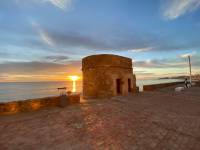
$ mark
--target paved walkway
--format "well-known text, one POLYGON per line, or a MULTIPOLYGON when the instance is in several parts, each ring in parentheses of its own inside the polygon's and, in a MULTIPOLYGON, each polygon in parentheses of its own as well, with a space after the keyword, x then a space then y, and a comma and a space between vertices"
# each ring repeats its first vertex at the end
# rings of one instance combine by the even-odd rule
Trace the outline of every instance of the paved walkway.
POLYGON ((110 149, 116 150, 120 149, 135 150, 200 150, 200 88, 194 87, 180 93, 175 93, 172 88, 169 88, 154 92, 147 92, 133 96, 123 97, 117 97, 110 100, 93 101, 89 103, 84 103, 79 105, 75 105, 64 108, 53 108, 30 113, 20 114, 12 116, 0 116, 0 150, 58 150, 73 149, 77 150, 88 149, 110 149))

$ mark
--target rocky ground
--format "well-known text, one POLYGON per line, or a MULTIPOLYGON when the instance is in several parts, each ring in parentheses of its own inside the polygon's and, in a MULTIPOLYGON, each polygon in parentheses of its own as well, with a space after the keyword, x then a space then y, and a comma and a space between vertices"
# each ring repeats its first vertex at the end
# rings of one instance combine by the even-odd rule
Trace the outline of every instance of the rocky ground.
POLYGON ((65 108, 53 108, 29 113, 25 113, 9 116, 0 116, 0 150, 43 150, 48 149, 52 150, 81 149, 112 149, 116 150, 120 149, 135 150, 198 150, 200 149, 200 87, 193 87, 182 92, 178 93, 174 92, 174 88, 170 87, 158 91, 141 93, 136 95, 132 95, 125 97, 116 97, 109 100, 101 100, 86 102, 76 105, 72 105, 65 108))

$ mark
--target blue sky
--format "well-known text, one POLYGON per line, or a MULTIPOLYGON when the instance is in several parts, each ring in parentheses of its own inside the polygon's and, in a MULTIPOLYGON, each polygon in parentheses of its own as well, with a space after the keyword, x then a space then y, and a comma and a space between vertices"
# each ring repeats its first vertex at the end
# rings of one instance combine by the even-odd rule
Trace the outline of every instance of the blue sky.
POLYGON ((81 75, 81 58, 88 55, 105 53, 121 55, 132 58, 134 62, 134 71, 139 79, 148 78, 169 76, 184 75, 188 75, 187 59, 180 56, 187 54, 192 54, 193 74, 200 73, 200 0, 94 0, 15 0, 0 0, 0 82, 13 81, 30 81, 63 80, 69 75, 76 74, 81 75))

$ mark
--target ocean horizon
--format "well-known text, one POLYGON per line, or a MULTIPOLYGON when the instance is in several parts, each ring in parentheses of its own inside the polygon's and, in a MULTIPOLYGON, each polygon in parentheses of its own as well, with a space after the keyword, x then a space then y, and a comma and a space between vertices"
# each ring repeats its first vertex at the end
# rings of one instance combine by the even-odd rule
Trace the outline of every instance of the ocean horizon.
MULTIPOLYGON (((24 100, 38 98, 49 97, 54 96, 58 96, 59 94, 58 88, 63 87, 67 87, 67 90, 72 91, 73 89, 73 82, 71 81, 54 81, 46 82, 48 81, 44 81, 42 82, 0 82, 0 102, 7 102, 24 100)), ((143 85, 166 83, 173 82, 184 81, 180 79, 144 79, 142 80, 137 80, 137 86, 139 86, 141 92, 143 89, 143 85)), ((82 93, 82 81, 76 81, 76 92, 81 93, 82 93)))

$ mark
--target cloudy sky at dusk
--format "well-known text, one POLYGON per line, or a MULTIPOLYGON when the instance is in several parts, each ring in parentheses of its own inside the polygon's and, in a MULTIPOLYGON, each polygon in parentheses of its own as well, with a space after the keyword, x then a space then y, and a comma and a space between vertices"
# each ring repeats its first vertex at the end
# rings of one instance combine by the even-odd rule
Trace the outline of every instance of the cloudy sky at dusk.
POLYGON ((65 80, 67 76, 76 74, 81 75, 81 58, 94 54, 108 53, 120 55, 132 58, 134 62, 134 71, 140 79, 147 78, 182 75, 187 75, 188 72, 187 59, 181 56, 188 54, 192 54, 192 69, 193 73, 200 73, 200 0, 0 0, 0 82, 13 81, 50 81, 65 80))

